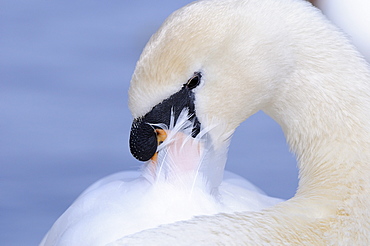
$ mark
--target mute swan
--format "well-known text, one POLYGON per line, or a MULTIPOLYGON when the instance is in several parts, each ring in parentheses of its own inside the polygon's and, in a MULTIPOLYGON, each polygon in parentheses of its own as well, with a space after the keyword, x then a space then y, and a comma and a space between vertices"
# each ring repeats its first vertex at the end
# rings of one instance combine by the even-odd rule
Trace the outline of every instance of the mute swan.
MULTIPOLYGON (((195 122, 193 137, 201 129, 212 126, 209 132, 213 151, 216 155, 219 149, 230 140, 231 135, 239 124, 259 110, 263 110, 281 125, 291 149, 297 155, 300 178, 298 191, 292 199, 258 212, 241 212, 203 216, 145 231, 122 238, 111 245, 343 245, 370 245, 370 67, 340 31, 326 20, 318 10, 305 1, 294 0, 204 0, 192 3, 173 13, 152 37, 141 55, 132 78, 129 94, 129 106, 135 119, 131 134, 131 151, 137 159, 146 160, 155 154, 157 142, 155 132, 146 126, 148 122, 168 124, 169 107, 188 108, 195 122), (188 93, 181 93, 186 84, 190 84, 188 93)), ((222 180, 216 175, 212 185, 216 186, 222 180)))
MULTIPOLYGON (((142 172, 122 172, 106 177, 92 185, 85 191, 79 197, 56 222, 44 238, 40 245, 96 246, 105 245, 127 235, 161 225, 189 219, 196 215, 210 215, 222 212, 249 211, 258 211, 264 208, 272 206, 281 201, 280 199, 269 197, 265 195, 249 182, 234 174, 227 172, 221 185, 216 187, 212 185, 212 171, 210 176, 202 166, 215 165, 219 161, 210 154, 207 138, 207 130, 201 131, 195 139, 190 137, 194 123, 189 119, 186 108, 177 115, 177 120, 172 114, 169 126, 159 124, 154 126, 159 126, 164 129, 161 133, 167 136, 159 147, 155 159, 148 161, 144 166, 142 172)), ((223 173, 223 168, 219 168, 217 172, 223 173)), ((225 152, 228 145, 224 145, 225 152)), ((225 164, 221 158, 221 165, 225 164)))

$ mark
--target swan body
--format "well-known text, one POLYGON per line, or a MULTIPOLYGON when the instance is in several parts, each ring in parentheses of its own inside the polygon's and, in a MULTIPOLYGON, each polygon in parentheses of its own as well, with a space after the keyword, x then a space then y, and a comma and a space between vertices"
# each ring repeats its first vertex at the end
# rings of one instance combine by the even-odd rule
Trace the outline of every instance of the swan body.
POLYGON ((82 193, 79 197, 54 224, 39 246, 75 246, 101 246, 115 241, 122 237, 147 229, 158 227, 159 225, 171 223, 182 220, 187 220, 197 215, 210 215, 222 212, 249 211, 258 211, 264 208, 272 206, 282 201, 276 198, 269 197, 248 181, 235 174, 226 172, 222 183, 215 189, 209 186, 210 181, 206 173, 198 171, 202 165, 208 165, 206 159, 207 146, 204 140, 199 137, 195 139, 186 137, 189 133, 191 124, 186 114, 181 114, 180 118, 168 130, 168 136, 160 147, 157 160, 153 160, 146 163, 141 171, 125 171, 108 176, 95 183, 82 193))
POLYGON ((229 140, 237 126, 255 112, 263 110, 281 125, 291 149, 297 156, 300 180, 296 195, 289 200, 258 212, 249 211, 202 216, 134 234, 118 240, 110 245, 334 245, 370 245, 370 71, 369 66, 341 32, 324 18, 320 12, 304 0, 205 0, 195 2, 173 13, 151 38, 138 61, 129 92, 129 105, 134 118, 138 121, 145 118, 164 100, 177 93, 195 72, 203 74, 198 87, 192 89, 195 114, 203 129, 210 127, 209 133, 214 153, 229 140))

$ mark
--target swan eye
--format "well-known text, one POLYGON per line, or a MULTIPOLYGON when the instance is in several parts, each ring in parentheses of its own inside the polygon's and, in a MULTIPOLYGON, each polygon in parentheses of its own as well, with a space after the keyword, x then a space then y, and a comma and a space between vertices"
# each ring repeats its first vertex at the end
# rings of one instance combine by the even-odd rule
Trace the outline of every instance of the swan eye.
POLYGON ((201 73, 199 72, 195 72, 193 76, 189 79, 185 86, 189 89, 191 90, 195 88, 200 84, 201 80, 201 73))

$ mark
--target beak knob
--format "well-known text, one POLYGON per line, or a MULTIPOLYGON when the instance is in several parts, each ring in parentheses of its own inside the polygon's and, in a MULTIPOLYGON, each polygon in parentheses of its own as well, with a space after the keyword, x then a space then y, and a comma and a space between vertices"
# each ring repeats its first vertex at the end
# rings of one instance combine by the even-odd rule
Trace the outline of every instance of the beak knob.
POLYGON ((141 161, 147 161, 152 158, 155 154, 157 150, 158 143, 156 130, 148 124, 142 121, 134 121, 131 128, 129 143, 130 149, 131 154, 137 159, 141 161))

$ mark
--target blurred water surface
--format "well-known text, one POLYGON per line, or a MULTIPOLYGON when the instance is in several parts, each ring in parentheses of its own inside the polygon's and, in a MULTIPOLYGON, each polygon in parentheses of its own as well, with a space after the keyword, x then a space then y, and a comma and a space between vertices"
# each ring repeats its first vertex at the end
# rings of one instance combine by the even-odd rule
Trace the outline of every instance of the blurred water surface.
MULTIPOLYGON (((52 224, 84 189, 96 180, 117 171, 137 169, 140 164, 130 154, 128 148, 128 136, 132 119, 127 106, 127 90, 135 64, 146 42, 168 15, 176 9, 190 2, 185 0, 135 1, 128 0, 88 1, 2 0, 0 6, 0 245, 37 245, 52 224)), ((297 186, 297 172, 295 158, 290 154, 280 127, 263 113, 258 113, 242 124, 234 136, 230 150, 227 168, 249 179, 270 195, 285 198, 293 197, 297 186)))

